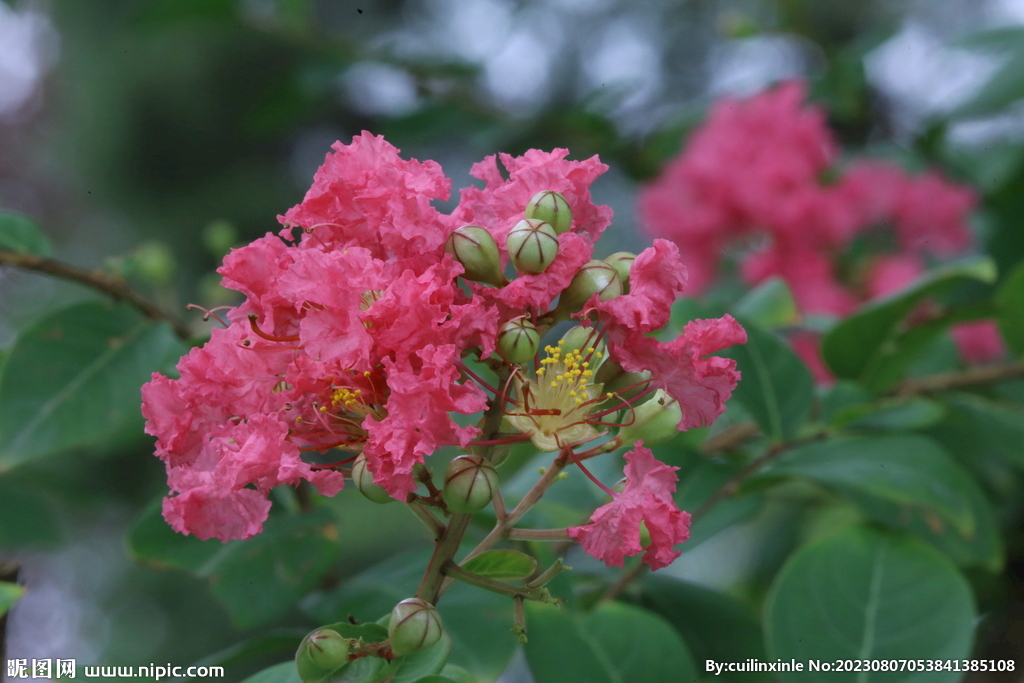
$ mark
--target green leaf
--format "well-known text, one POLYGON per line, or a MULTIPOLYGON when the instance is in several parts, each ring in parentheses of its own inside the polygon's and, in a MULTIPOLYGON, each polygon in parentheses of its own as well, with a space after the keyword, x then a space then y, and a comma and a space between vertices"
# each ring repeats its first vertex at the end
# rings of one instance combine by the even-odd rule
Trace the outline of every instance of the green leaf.
MULTIPOLYGON (((437 606, 446 632, 452 639, 451 661, 467 670, 482 683, 490 683, 500 677, 515 651, 518 642, 510 630, 513 620, 511 599, 457 581, 447 590, 437 606)), ((397 602, 414 595, 430 555, 430 551, 413 551, 396 555, 347 580, 331 592, 311 594, 302 604, 303 610, 319 621, 326 622, 346 618, 349 614, 364 621, 389 612, 397 602)))
POLYGON ((91 302, 56 311, 18 334, 0 382, 0 472, 27 460, 77 446, 95 443, 127 426, 139 421, 139 388, 155 371, 163 368, 186 351, 167 325, 151 323, 127 306, 91 302))
MULTIPOLYGON (((742 467, 729 463, 713 462, 697 455, 693 460, 686 462, 679 472, 680 480, 674 499, 680 509, 692 512, 698 509, 704 501, 736 475, 742 467)), ((687 552, 729 527, 753 516, 762 508, 764 496, 755 492, 730 497, 716 505, 692 524, 690 537, 681 548, 687 552)))
POLYGON ((339 549, 334 518, 328 510, 319 510, 309 515, 282 518, 266 524, 264 532, 254 538, 239 544, 234 552, 223 559, 211 576, 213 593, 227 608, 235 625, 241 629, 249 628, 280 617, 293 607, 296 601, 315 586, 331 567, 339 549))
POLYGON ((997 50, 1018 49, 1024 48, 1024 28, 1017 26, 1006 26, 997 28, 985 30, 969 34, 964 38, 955 42, 956 46, 971 49, 997 50))
POLYGON ((0 211, 0 249, 46 257, 51 256, 51 248, 48 240, 33 221, 24 215, 6 211, 0 211))
POLYGON ((962 454, 965 458, 980 457, 997 457, 1024 470, 1024 410, 1010 403, 996 402, 973 394, 963 393, 951 393, 943 396, 943 401, 948 407, 946 419, 929 431, 952 452, 962 454))
POLYGON ((1020 261, 1006 277, 994 295, 994 300, 997 311, 997 321, 1005 343, 1012 353, 1019 356, 1024 355, 1024 261, 1020 261))
POLYGON ((814 382, 809 370, 783 340, 751 323, 741 320, 748 334, 748 343, 729 348, 720 355, 735 359, 742 378, 733 393, 733 398, 741 403, 770 437, 776 442, 793 439, 808 418, 814 397, 814 382))
POLYGON ((930 511, 851 492, 846 493, 868 517, 889 527, 910 532, 927 542, 945 555, 956 564, 963 567, 981 567, 993 573, 1001 572, 1004 564, 1004 549, 998 521, 995 513, 985 494, 973 478, 969 477, 960 482, 960 496, 969 507, 974 521, 974 528, 968 533, 963 533, 930 511))
POLYGON ((908 288, 889 298, 867 304, 852 315, 834 326, 824 337, 822 345, 823 358, 837 378, 860 380, 867 388, 880 393, 895 384, 920 353, 952 322, 947 320, 905 329, 903 323, 923 300, 941 294, 968 282, 994 282, 996 275, 995 265, 991 259, 979 257, 933 269, 908 288))
POLYGON ((676 632, 660 617, 644 609, 617 602, 602 602, 590 613, 577 615, 553 606, 529 603, 527 607, 528 642, 525 646, 526 657, 536 683, 565 683, 570 680, 590 683, 623 683, 635 681, 646 683, 688 683, 698 680, 692 657, 676 632))
POLYGON ((0 616, 3 616, 10 608, 24 593, 24 588, 17 584, 9 582, 0 582, 0 616))
POLYGON ((264 660, 274 655, 290 656, 294 654, 306 632, 299 629, 279 629, 232 645, 220 651, 202 658, 194 666, 222 666, 230 670, 241 666, 253 660, 264 660))
MULTIPOLYGON (((648 576, 643 580, 640 604, 663 617, 676 629, 692 653, 694 661, 703 662, 709 659, 720 662, 741 662, 750 658, 765 660, 765 650, 760 622, 748 608, 733 598, 723 593, 670 577, 648 576)), ((761 672, 724 672, 714 679, 729 683, 760 683, 774 680, 769 674, 761 672)))
POLYGON ((452 640, 446 632, 435 645, 423 651, 396 660, 395 665, 399 668, 390 683, 413 683, 426 676, 438 674, 444 667, 447 662, 452 650, 452 640))
POLYGON ((781 681, 819 681, 825 683, 897 681, 901 683, 960 681, 961 672, 808 672, 807 661, 872 660, 962 659, 970 655, 976 615, 970 586, 950 563, 917 539, 863 527, 851 527, 835 535, 805 545, 791 557, 776 578, 767 598, 765 625, 769 659, 804 662, 805 671, 779 673, 781 681))
POLYGON ((259 672, 245 679, 242 683, 303 683, 299 677, 295 663, 292 661, 287 661, 270 667, 259 672))
POLYGON ((156 566, 178 568, 210 580, 212 592, 228 610, 234 624, 241 628, 249 628, 281 616, 317 584, 331 566, 339 549, 335 519, 329 509, 321 508, 302 516, 273 516, 265 523, 263 532, 250 540, 222 543, 214 539, 203 541, 176 533, 160 518, 159 502, 152 504, 132 529, 129 536, 130 548, 137 559, 156 566))
POLYGON ((885 435, 887 436, 841 437, 806 445, 783 455, 771 470, 771 474, 782 474, 807 478, 842 491, 851 491, 925 511, 944 520, 964 536, 973 534, 976 524, 971 506, 965 498, 963 482, 971 476, 930 439, 914 435, 885 435))
POLYGON ((907 431, 929 427, 942 419, 946 412, 941 404, 935 401, 920 397, 897 398, 859 405, 842 410, 830 419, 830 425, 836 428, 847 428, 875 431, 907 431))
POLYGON ((51 502, 45 494, 32 485, 19 482, 9 477, 1 477, 0 482, 0 548, 9 549, 31 546, 52 545, 60 541, 61 535, 58 521, 51 502))
POLYGON ((476 574, 494 579, 505 580, 525 579, 531 576, 536 570, 537 564, 535 559, 524 553, 513 550, 489 550, 469 560, 462 565, 463 568, 476 574))
POLYGON ((954 109, 950 116, 954 118, 963 118, 984 116, 998 113, 1024 96, 1024 51, 1018 49, 1011 53, 1005 62, 985 84, 974 98, 954 109))
POLYGON ((796 324, 799 318, 796 304, 791 291, 783 279, 773 276, 748 292, 734 305, 733 312, 736 317, 751 321, 768 330, 796 324))

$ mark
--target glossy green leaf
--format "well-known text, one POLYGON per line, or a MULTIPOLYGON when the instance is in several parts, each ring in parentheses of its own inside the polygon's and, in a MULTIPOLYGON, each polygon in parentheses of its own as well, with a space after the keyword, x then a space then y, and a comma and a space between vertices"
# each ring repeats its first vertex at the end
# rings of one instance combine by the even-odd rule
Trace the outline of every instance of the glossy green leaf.
POLYGON ((770 660, 797 661, 805 664, 805 671, 778 673, 781 681, 804 681, 873 683, 887 681, 906 683, 959 682, 962 672, 870 672, 807 671, 807 661, 834 662, 838 660, 876 660, 961 659, 970 655, 976 615, 971 589, 961 574, 943 557, 914 538, 864 527, 851 527, 837 534, 809 543, 794 554, 779 573, 770 590, 765 607, 766 641, 770 660))
POLYGON ((426 676, 438 674, 445 667, 452 650, 452 639, 445 633, 435 645, 423 651, 407 656, 395 661, 391 666, 398 668, 391 683, 414 683, 426 676))
POLYGON ((460 681, 439 674, 435 674, 421 678, 416 680, 415 683, 461 683, 460 681))
POLYGON ((316 585, 330 567, 339 549, 335 519, 328 509, 321 508, 302 516, 273 516, 265 523, 263 532, 250 540, 224 543, 214 539, 203 541, 177 534, 162 520, 158 502, 149 507, 129 533, 129 545, 136 558, 151 565, 178 568, 210 580, 212 592, 227 608, 234 623, 240 628, 246 628, 266 622, 283 614, 316 585))
POLYGON ((741 320, 747 332, 748 342, 728 348, 721 355, 735 359, 742 378, 733 393, 733 400, 740 402, 770 437, 777 442, 794 438, 808 418, 814 397, 814 384, 810 371, 782 339, 746 321, 741 320))
POLYGON ((529 578, 536 570, 537 564, 535 559, 519 551, 502 549, 487 551, 469 560, 462 565, 464 569, 489 578, 503 580, 512 580, 529 578))
POLYGON ((946 419, 932 428, 929 432, 952 452, 957 453, 968 459, 975 457, 998 457, 1019 468, 1024 468, 1024 409, 1007 402, 997 402, 974 394, 962 393, 952 393, 943 396, 942 401, 948 406, 946 419))
POLYGON ((9 582, 0 582, 0 616, 3 616, 10 608, 24 593, 24 588, 17 584, 9 582))
POLYGON ((0 249, 46 257, 51 256, 51 248, 48 240, 32 220, 21 214, 5 211, 0 211, 0 249))
POLYGON ((589 683, 622 683, 634 681, 649 683, 690 683, 698 679, 691 655, 674 629, 658 615, 638 607, 617 602, 602 602, 590 613, 579 615, 553 606, 527 603, 528 642, 525 646, 526 658, 536 683, 564 683, 568 681, 585 681, 589 683))
POLYGON ((796 304, 791 291, 783 279, 773 276, 748 292, 734 305, 733 312, 736 317, 751 321, 763 328, 769 330, 796 324, 799 318, 796 304))
POLYGON ((155 371, 166 367, 187 350, 165 324, 153 324, 128 307, 100 302, 91 302, 60 310, 45 317, 20 333, 11 352, 0 383, 0 471, 30 459, 73 447, 95 443, 129 425, 141 421, 139 388, 155 371))
POLYGON ((973 535, 976 523, 971 507, 964 495, 963 482, 971 476, 943 450, 930 439, 914 435, 841 437, 806 445, 783 455, 770 473, 808 478, 841 491, 851 491, 925 511, 943 520, 963 535, 973 535))
POLYGON ((849 317, 835 325, 824 337, 822 345, 823 358, 837 378, 857 379, 873 391, 880 392, 892 386, 925 348, 947 327, 950 321, 939 321, 933 324, 904 329, 902 324, 921 302, 969 282, 994 282, 996 275, 995 266, 991 259, 979 257, 936 268, 896 295, 880 301, 869 303, 849 317))
POLYGON ((1005 551, 996 514, 986 495, 971 476, 960 482, 960 494, 964 502, 969 506, 975 527, 966 533, 950 524, 929 510, 851 492, 846 493, 868 517, 891 528, 909 531, 930 544, 960 567, 981 567, 991 572, 1000 572, 1005 562, 1005 551))
MULTIPOLYGON (((639 604, 666 619, 681 636, 698 664, 710 659, 719 662, 741 662, 750 658, 765 660, 765 650, 760 622, 747 607, 726 594, 674 578, 651 575, 643 580, 639 604)), ((724 672, 714 679, 728 683, 766 683, 773 680, 770 674, 759 672, 724 672)))
POLYGON ((997 313, 997 321, 1000 331, 1007 346, 1011 352, 1019 356, 1024 354, 1024 261, 1022 261, 1008 274, 996 292, 994 297, 997 313))

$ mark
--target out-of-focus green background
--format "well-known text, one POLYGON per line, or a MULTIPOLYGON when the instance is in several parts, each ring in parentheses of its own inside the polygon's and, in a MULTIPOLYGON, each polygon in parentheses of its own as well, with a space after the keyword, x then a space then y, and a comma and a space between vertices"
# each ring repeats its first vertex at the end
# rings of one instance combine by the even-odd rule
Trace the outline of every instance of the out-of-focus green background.
MULTIPOLYGON (((33 216, 53 241, 57 258, 119 274, 171 310, 192 302, 211 307, 235 301, 212 272, 227 249, 277 228, 275 217, 299 201, 331 143, 367 130, 384 135, 407 156, 440 161, 456 189, 469 183, 468 167, 488 154, 567 146, 575 159, 597 154, 613 168, 594 187, 595 198, 617 212, 605 251, 642 247, 633 208, 637 183, 657 173, 716 95, 749 94, 781 78, 805 77, 849 151, 866 148, 941 166, 954 177, 977 185, 986 200, 977 229, 1024 221, 1019 190, 1024 182, 1024 126, 1017 100, 1024 94, 1024 48, 1014 31, 981 45, 963 40, 979 30, 1024 23, 1023 0, 774 0, 523 0, 50 0, 46 2, 0 1, 0 206, 33 216)), ((0 489, 0 558, 16 558, 30 591, 8 619, 8 656, 69 658, 110 664, 191 663, 242 638, 203 580, 131 562, 124 537, 146 505, 165 490, 162 467, 141 432, 141 419, 118 441, 49 458, 5 476, 0 489)), ((406 512, 342 496, 340 578, 370 564, 398 544, 414 547, 427 541, 406 512)), ((17 329, 47 311, 92 294, 70 285, 6 269, 0 272, 0 349, 9 346, 17 329)), ((694 564, 690 578, 720 582, 742 578, 694 564)), ((296 611, 275 622, 274 628, 309 627, 296 611)), ((1023 244, 1009 243, 1007 262, 1016 262, 1023 244)), ((1010 547, 1010 566, 1024 562, 1020 549, 1010 547)), ((256 669, 259 661, 228 674, 237 678, 256 669)))

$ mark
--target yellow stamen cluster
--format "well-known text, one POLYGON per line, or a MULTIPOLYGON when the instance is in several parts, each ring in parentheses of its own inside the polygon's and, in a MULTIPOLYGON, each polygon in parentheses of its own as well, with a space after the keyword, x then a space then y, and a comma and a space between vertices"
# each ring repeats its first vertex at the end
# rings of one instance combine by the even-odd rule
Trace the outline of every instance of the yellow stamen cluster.
MULTIPOLYGON (((557 346, 547 345, 544 350, 549 355, 540 361, 541 366, 536 372, 539 381, 542 380, 548 366, 562 364, 559 368, 552 370, 559 373, 550 381, 549 388, 558 389, 560 386, 569 389, 569 396, 574 399, 577 406, 590 398, 588 386, 593 375, 593 371, 589 369, 591 363, 584 359, 584 352, 579 349, 564 350, 564 340, 560 340, 557 346)), ((588 355, 593 354, 596 358, 600 358, 602 354, 591 347, 585 350, 588 355)))
POLYGON ((358 389, 354 391, 342 387, 334 390, 332 397, 332 404, 336 407, 342 407, 349 409, 354 407, 362 402, 361 398, 362 390, 358 389))
POLYGON ((591 368, 601 353, 592 348, 580 349, 566 349, 564 339, 555 346, 545 346, 546 356, 539 361, 535 380, 520 376, 516 377, 516 392, 519 398, 516 408, 505 413, 509 423, 517 430, 531 435, 535 445, 543 451, 556 450, 565 444, 580 443, 598 436, 598 431, 588 422, 590 413, 603 399, 602 385, 593 383, 594 372, 591 368))

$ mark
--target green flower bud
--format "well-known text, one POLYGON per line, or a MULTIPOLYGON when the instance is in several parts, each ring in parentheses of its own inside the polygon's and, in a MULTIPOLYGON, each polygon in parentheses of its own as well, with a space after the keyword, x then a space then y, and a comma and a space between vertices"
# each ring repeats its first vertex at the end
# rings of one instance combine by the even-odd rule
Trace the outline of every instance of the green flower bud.
POLYGON ((528 203, 524 214, 526 219, 538 219, 549 223, 558 235, 570 229, 572 222, 572 213, 567 201, 560 193, 550 190, 537 193, 528 203))
POLYGON ((524 219, 516 224, 508 235, 506 245, 511 259, 517 270, 524 273, 537 274, 542 273, 551 263, 557 255, 559 247, 557 234, 551 225, 541 220, 533 219, 524 219))
MULTIPOLYGON (((630 400, 648 388, 648 384, 645 380, 650 379, 650 372, 622 372, 604 386, 604 391, 614 393, 622 399, 630 400)), ((649 392, 637 402, 631 402, 634 408, 654 397, 656 392, 649 392)))
POLYGON ((169 284, 173 279, 176 266, 173 252, 167 244, 157 241, 150 241, 139 246, 133 254, 134 266, 136 272, 149 283, 158 286, 169 284))
POLYGON ((447 467, 445 473, 443 491, 444 500, 449 510, 456 513, 473 514, 483 509, 490 503, 494 492, 499 486, 498 474, 490 462, 481 457, 473 455, 462 455, 452 460, 447 467))
POLYGON ((594 381, 603 385, 608 385, 616 378, 625 372, 623 368, 612 358, 608 357, 604 361, 596 373, 594 381))
POLYGON ((373 481, 373 473, 368 469, 366 455, 360 454, 353 463, 352 472, 352 479, 357 489, 368 499, 373 502, 380 504, 390 503, 394 500, 386 490, 381 486, 373 481))
POLYGON ((604 301, 619 296, 622 292, 622 285, 616 270, 604 261, 598 260, 591 260, 577 272, 567 288, 562 292, 558 309, 566 313, 577 312, 594 293, 599 294, 599 300, 604 301))
POLYGON ((482 282, 500 287, 506 282, 501 270, 499 248, 488 230, 480 226, 467 225, 459 228, 450 234, 445 243, 444 250, 451 255, 465 267, 464 277, 470 280, 482 282))
POLYGON ((652 446, 670 440, 678 433, 676 426, 682 419, 682 413, 677 401, 669 396, 662 390, 657 390, 653 399, 643 403, 625 414, 625 421, 629 422, 632 418, 632 423, 622 427, 617 438, 624 446, 642 439, 645 446, 652 446))
POLYGON ((443 632, 440 616, 435 607, 421 598, 410 598, 400 602, 394 607, 389 620, 388 631, 391 647, 395 655, 401 657, 429 648, 439 641, 443 632))
POLYGON ((540 334, 535 325, 524 316, 520 316, 509 321, 500 328, 497 339, 497 347, 500 354, 508 363, 519 364, 525 364, 534 357, 539 347, 540 334))
POLYGON ((637 255, 630 252, 617 252, 611 255, 604 260, 615 269, 621 280, 624 294, 629 292, 629 280, 630 270, 637 255))
MULTIPOLYGON (((605 345, 603 337, 599 338, 599 333, 595 326, 585 327, 578 324, 563 335, 561 345, 563 352, 579 350, 584 357, 590 354, 590 349, 601 352, 603 357, 605 353, 605 345)), ((597 367, 596 357, 590 361, 591 368, 597 367)))
POLYGON ((303 681, 321 679, 325 673, 331 672, 348 663, 349 659, 350 645, 349 640, 345 638, 335 631, 330 629, 318 629, 307 635, 301 643, 296 653, 296 664, 300 677, 303 681))

